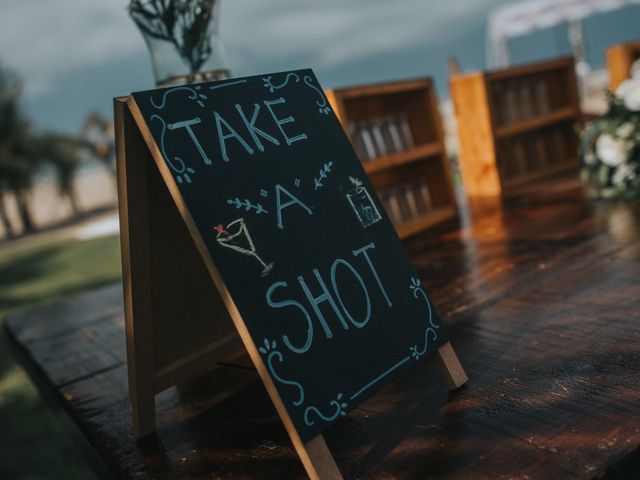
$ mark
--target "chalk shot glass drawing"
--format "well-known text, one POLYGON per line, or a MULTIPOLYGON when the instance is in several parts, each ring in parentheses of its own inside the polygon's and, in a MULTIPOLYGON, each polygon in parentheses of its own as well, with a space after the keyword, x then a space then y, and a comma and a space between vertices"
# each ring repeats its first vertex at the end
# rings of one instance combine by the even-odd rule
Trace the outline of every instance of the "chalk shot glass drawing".
POLYGON ((264 262, 256 252, 256 248, 250 235, 244 219, 240 218, 231 222, 225 227, 218 225, 213 229, 217 232, 216 241, 222 246, 231 249, 245 255, 254 257, 260 264, 264 268, 261 272, 261 276, 266 276, 274 266, 273 262, 268 264, 264 262))
POLYGON ((354 188, 348 191, 346 195, 349 202, 363 228, 365 228, 380 221, 382 217, 381 216, 367 189, 363 186, 363 182, 355 178, 350 176, 349 179, 354 186, 354 188))

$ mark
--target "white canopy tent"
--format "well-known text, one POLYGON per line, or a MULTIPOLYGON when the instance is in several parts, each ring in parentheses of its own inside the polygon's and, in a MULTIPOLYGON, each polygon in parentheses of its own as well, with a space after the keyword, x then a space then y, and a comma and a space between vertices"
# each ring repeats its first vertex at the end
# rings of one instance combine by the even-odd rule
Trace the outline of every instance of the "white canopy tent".
POLYGON ((511 38, 521 36, 534 31, 549 28, 562 23, 569 23, 569 37, 576 59, 576 64, 579 74, 586 74, 589 66, 585 63, 581 20, 594 14, 612 11, 633 4, 639 4, 640 0, 526 0, 497 8, 489 16, 487 36, 487 63, 490 68, 502 67, 509 65, 509 57, 508 42, 511 38))

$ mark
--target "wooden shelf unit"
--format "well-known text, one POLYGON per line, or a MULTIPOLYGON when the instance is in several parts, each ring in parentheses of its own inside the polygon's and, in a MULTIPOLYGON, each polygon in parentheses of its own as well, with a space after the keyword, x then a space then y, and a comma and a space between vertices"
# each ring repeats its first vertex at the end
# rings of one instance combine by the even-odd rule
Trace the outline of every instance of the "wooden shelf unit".
POLYGON ((574 125, 580 121, 579 100, 573 58, 562 58, 554 60, 488 72, 477 72, 451 77, 450 84, 458 131, 460 164, 465 188, 467 195, 480 197, 517 195, 521 188, 578 167, 578 140, 574 125))
POLYGON ((435 91, 430 77, 411 80, 330 90, 326 92, 328 98, 375 188, 400 237, 405 238, 457 218, 457 208, 435 91))
POLYGON ((630 42, 613 45, 606 50, 606 59, 607 67, 610 77, 610 90, 615 91, 621 82, 630 77, 630 68, 634 61, 640 59, 640 40, 638 41, 630 42))

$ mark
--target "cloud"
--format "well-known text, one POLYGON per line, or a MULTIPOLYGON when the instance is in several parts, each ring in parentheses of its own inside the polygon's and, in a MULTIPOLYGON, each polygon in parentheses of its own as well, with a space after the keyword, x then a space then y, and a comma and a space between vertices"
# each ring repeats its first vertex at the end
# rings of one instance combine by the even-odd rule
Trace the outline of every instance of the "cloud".
POLYGON ((22 0, 11 2, 10 8, 3 4, 1 15, 0 42, 2 49, 2 61, 19 72, 25 79, 25 95, 34 96, 46 93, 60 77, 73 70, 79 70, 88 65, 109 61, 115 57, 139 54, 145 47, 142 39, 126 13, 126 0, 113 1, 59 0, 51 1, 22 0))
MULTIPOLYGON (((374 52, 387 52, 418 44, 429 45, 443 40, 463 28, 466 22, 477 21, 476 14, 498 0, 459 0, 447 2, 426 2, 422 0, 397 0, 392 2, 380 0, 327 0, 320 2, 296 0, 222 0, 221 33, 230 55, 232 67, 238 73, 250 72, 254 63, 280 65, 296 58, 301 64, 332 68, 356 59, 369 56, 374 52)), ((145 47, 142 37, 126 12, 127 0, 57 0, 53 1, 21 0, 3 4, 1 15, 0 42, 2 46, 2 60, 22 74, 25 80, 25 94, 31 98, 45 94, 64 76, 92 65, 108 63, 114 60, 144 55, 145 47)))
MULTIPOLYGON (((286 58, 306 58, 306 63, 318 67, 333 67, 360 58, 371 56, 372 52, 388 52, 419 44, 425 45, 441 43, 464 30, 465 26, 472 22, 477 22, 479 13, 483 17, 489 7, 500 0, 457 0, 453 2, 426 2, 422 0, 398 0, 393 2, 378 0, 331 0, 320 2, 305 2, 286 0, 273 0, 259 3, 238 1, 223 4, 223 37, 226 45, 240 52, 250 52, 257 56, 268 57, 277 63, 286 58), (250 34, 247 29, 237 27, 250 24, 250 34), (252 4, 255 8, 247 8, 248 3, 252 4)), ((246 67, 246 58, 232 58, 235 62, 239 60, 241 67, 246 67)))

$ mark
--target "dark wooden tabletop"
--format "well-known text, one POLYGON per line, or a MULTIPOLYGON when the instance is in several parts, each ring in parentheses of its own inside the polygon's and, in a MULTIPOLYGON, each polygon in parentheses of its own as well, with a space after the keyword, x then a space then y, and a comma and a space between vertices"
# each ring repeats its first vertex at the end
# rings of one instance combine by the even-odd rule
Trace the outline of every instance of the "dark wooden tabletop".
MULTIPOLYGON (((619 203, 600 204, 584 201, 574 182, 562 182, 544 189, 528 203, 512 201, 507 206, 463 206, 461 228, 435 235, 422 235, 406 245, 450 332, 451 340, 470 378, 468 385, 450 395, 434 359, 423 362, 340 421, 324 435, 344 475, 348 479, 429 478, 464 479, 640 478, 640 205, 619 203)), ((4 325, 18 355, 44 393, 61 411, 101 473, 132 479, 214 478, 253 479, 304 478, 304 472, 259 379, 244 357, 233 359, 187 387, 171 389, 158 396, 158 434, 137 444, 130 431, 121 286, 117 285, 10 318, 4 325)))

